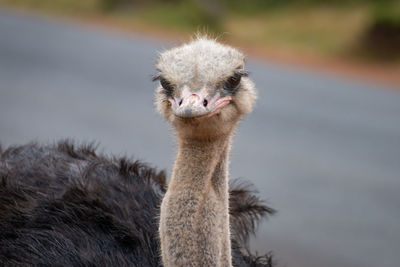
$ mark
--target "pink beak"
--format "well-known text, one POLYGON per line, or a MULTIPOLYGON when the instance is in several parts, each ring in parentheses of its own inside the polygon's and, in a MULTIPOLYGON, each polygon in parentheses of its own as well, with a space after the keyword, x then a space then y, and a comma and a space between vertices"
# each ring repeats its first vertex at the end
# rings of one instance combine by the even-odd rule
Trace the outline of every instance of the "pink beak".
POLYGON ((183 94, 181 98, 168 99, 172 105, 173 112, 177 117, 186 118, 196 118, 205 116, 210 117, 218 113, 221 108, 226 105, 232 100, 231 96, 220 97, 219 93, 218 93, 212 97, 207 97, 207 95, 203 90, 195 93, 186 91, 186 94, 183 94))

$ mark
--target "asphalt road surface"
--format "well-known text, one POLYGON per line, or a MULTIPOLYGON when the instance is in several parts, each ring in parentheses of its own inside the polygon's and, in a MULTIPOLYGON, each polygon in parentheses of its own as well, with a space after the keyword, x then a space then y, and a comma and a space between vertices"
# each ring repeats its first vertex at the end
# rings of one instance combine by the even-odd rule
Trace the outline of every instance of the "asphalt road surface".
MULTIPOLYGON (((262 224, 252 246, 260 252, 273 250, 281 266, 308 267, 318 266, 323 267, 398 267, 400 258, 400 92, 380 85, 331 77, 327 75, 250 59, 248 69, 260 92, 257 108, 241 125, 236 136, 231 165, 231 176, 251 180, 271 206, 279 210, 278 214, 262 224)), ((169 127, 155 112, 153 104, 153 91, 156 85, 150 81, 157 52, 175 45, 141 37, 130 36, 34 17, 27 17, 0 10, 0 141, 4 147, 36 140, 42 142, 53 142, 61 138, 70 137, 78 141, 97 141, 104 153, 133 156, 160 168, 170 170, 175 152, 174 138, 169 127)))

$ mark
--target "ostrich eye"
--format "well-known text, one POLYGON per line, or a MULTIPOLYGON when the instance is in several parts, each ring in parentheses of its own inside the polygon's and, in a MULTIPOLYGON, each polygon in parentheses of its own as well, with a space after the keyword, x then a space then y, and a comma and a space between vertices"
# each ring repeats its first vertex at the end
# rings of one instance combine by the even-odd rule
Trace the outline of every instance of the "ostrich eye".
POLYGON ((170 82, 169 83, 166 79, 162 78, 160 79, 160 83, 167 95, 171 96, 173 92, 173 87, 170 82))
POLYGON ((230 92, 234 92, 238 87, 240 83, 241 79, 241 75, 239 74, 234 74, 234 75, 228 78, 225 82, 223 88, 224 86, 224 89, 230 92))

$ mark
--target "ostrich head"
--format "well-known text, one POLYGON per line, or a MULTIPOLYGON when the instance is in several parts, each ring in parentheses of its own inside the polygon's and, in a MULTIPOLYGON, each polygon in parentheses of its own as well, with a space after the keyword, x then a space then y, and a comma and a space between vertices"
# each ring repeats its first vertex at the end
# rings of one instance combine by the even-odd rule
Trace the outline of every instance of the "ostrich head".
POLYGON ((253 84, 248 77, 247 72, 244 68, 244 55, 235 49, 206 38, 199 38, 182 46, 163 52, 156 63, 156 67, 159 72, 154 76, 154 80, 159 80, 160 84, 156 91, 155 100, 158 112, 175 127, 180 137, 205 138, 211 138, 223 135, 229 134, 243 115, 248 113, 252 110, 256 95, 253 84))

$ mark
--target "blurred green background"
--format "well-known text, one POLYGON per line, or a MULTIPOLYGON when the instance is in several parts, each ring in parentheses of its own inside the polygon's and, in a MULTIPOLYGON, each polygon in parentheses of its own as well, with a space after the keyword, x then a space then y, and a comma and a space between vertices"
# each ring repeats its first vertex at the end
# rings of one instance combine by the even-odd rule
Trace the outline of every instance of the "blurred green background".
POLYGON ((249 45, 270 51, 280 51, 293 53, 324 55, 362 61, 400 63, 400 1, 388 0, 248 0, 117 0, 0 0, 0 4, 37 10, 58 15, 99 18, 126 26, 143 27, 147 30, 153 30, 169 32, 176 34, 191 34, 196 31, 205 32, 237 44, 249 45))

